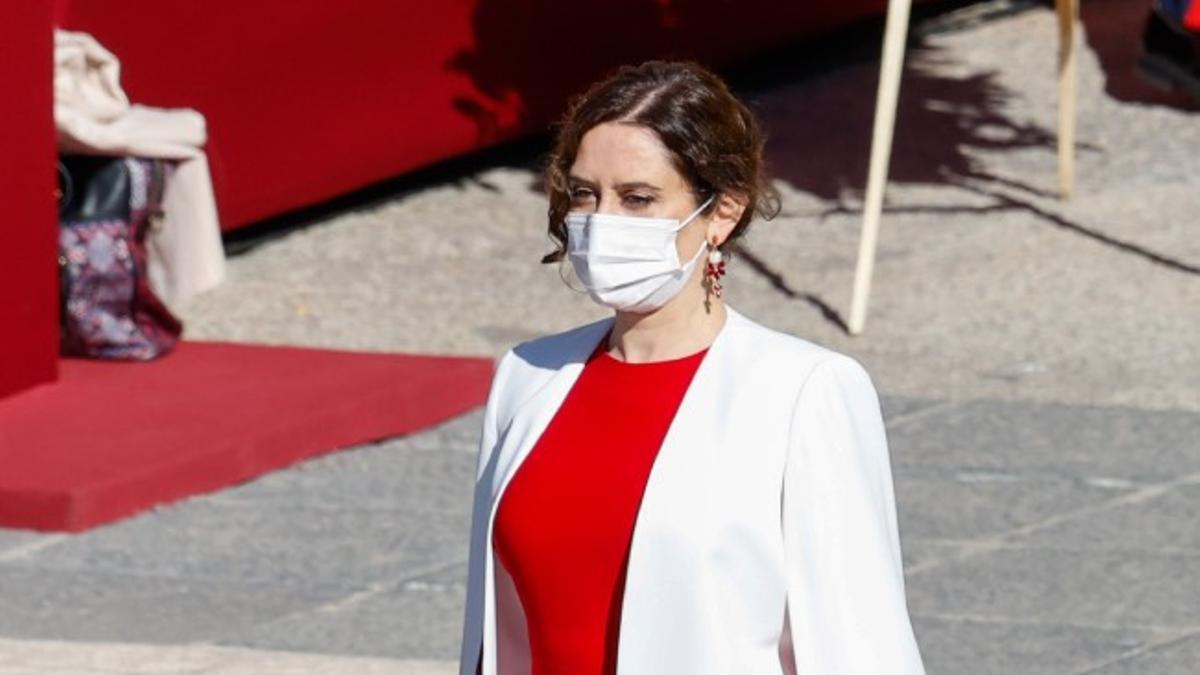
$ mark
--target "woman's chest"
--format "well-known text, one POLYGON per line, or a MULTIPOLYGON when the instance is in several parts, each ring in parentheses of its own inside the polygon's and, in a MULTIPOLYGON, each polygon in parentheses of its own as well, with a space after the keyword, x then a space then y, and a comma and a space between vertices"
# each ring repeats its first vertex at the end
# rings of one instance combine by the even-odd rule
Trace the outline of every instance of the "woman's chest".
POLYGON ((614 415, 589 415, 569 399, 541 426, 527 419, 515 419, 506 442, 513 454, 503 477, 494 488, 494 505, 502 505, 512 518, 500 518, 500 523, 558 524, 552 528, 525 527, 527 534, 550 546, 558 535, 619 536, 628 531, 634 551, 648 540, 657 548, 684 551, 691 557, 719 559, 759 552, 774 555, 779 537, 782 480, 793 397, 783 392, 767 396, 762 388, 729 385, 710 373, 708 378, 699 377, 681 397, 676 408, 635 419, 614 415))

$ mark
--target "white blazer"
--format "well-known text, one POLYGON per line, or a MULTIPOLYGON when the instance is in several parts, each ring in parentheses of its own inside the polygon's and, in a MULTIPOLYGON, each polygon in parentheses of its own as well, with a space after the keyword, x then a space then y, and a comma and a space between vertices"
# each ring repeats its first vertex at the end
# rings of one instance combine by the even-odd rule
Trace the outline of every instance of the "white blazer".
MULTIPOLYGON (((923 675, 924 669, 908 616, 889 455, 877 395, 868 375, 856 360, 799 338, 771 330, 727 307, 727 320, 697 370, 653 464, 634 526, 624 589, 617 660, 618 675, 923 675)), ((515 589, 492 549, 493 522, 499 497, 573 386, 585 362, 615 321, 613 317, 527 342, 510 349, 499 361, 486 404, 474 495, 460 674, 474 675, 482 655, 482 675, 528 674, 530 657, 524 617, 515 589)))

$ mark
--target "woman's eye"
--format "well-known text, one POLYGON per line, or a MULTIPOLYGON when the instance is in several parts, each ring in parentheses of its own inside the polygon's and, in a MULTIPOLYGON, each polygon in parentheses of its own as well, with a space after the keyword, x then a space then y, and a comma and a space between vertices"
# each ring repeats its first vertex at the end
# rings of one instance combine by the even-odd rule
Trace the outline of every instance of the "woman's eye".
POLYGON ((573 200, 581 200, 590 198, 592 195, 592 191, 587 188, 575 188, 571 191, 570 195, 573 200))
POLYGON ((627 204, 637 207, 648 205, 653 201, 653 197, 642 195, 626 195, 624 198, 627 204))

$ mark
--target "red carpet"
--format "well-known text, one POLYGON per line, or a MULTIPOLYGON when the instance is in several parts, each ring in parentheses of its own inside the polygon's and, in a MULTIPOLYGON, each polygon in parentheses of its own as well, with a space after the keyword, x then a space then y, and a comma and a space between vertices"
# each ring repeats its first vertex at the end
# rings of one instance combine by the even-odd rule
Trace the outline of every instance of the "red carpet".
POLYGON ((70 359, 60 362, 60 380, 0 401, 0 526, 50 530, 79 531, 138 512, 153 505, 237 483, 306 458, 362 443, 409 433, 458 415, 484 402, 493 366, 491 359, 420 356, 182 341, 173 353, 150 363, 117 363, 70 359))

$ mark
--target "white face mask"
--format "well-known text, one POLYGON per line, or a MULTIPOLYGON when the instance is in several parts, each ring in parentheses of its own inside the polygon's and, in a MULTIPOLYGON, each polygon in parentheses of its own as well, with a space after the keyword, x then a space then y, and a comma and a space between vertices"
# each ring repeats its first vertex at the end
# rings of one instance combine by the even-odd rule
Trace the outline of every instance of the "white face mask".
POLYGON ((676 243, 676 233, 708 206, 714 199, 714 194, 683 221, 671 218, 654 218, 598 213, 569 213, 565 219, 568 235, 567 253, 577 276, 587 289, 591 298, 598 303, 618 310, 645 313, 661 307, 682 290, 690 279, 706 247, 706 241, 686 264, 680 265, 676 243))

